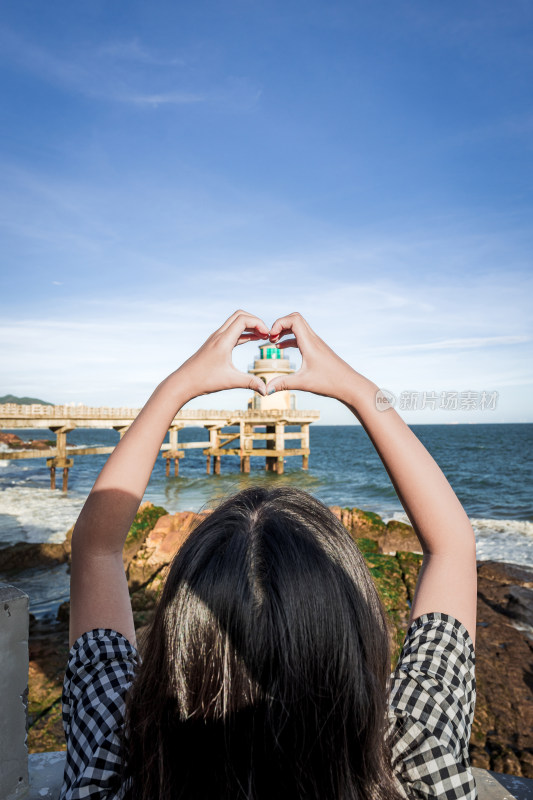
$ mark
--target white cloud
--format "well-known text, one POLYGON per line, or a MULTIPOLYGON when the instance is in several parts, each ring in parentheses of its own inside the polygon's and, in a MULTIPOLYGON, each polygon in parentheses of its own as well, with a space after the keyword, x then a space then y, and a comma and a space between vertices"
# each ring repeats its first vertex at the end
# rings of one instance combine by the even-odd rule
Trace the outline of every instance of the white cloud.
POLYGON ((186 62, 185 58, 181 55, 160 53, 153 50, 142 44, 138 37, 127 40, 117 40, 105 43, 98 47, 96 52, 97 56, 118 60, 162 67, 185 66, 186 62))
MULTIPOLYGON (((220 74, 205 74, 203 69, 188 69, 184 57, 157 53, 144 46, 138 39, 105 43, 96 47, 67 50, 63 57, 4 28, 0 32, 0 42, 4 56, 21 69, 31 73, 39 79, 73 92, 91 98, 143 107, 190 105, 206 102, 213 106, 219 106, 235 111, 246 111, 255 105, 261 96, 261 89, 246 78, 220 74), (201 91, 191 88, 193 83, 197 88, 199 81, 205 88, 201 91)), ((200 52, 195 58, 201 63, 200 52)))
POLYGON ((499 345, 506 345, 526 343, 531 341, 531 336, 514 336, 495 336, 475 337, 428 342, 423 342, 400 345, 390 345, 385 348, 370 348, 374 354, 399 353, 422 351, 455 350, 461 350, 483 348, 499 345))
POLYGON ((141 95, 131 95, 123 98, 126 102, 130 102, 139 106, 148 105, 156 108, 161 105, 183 105, 201 103, 206 101, 205 95, 196 94, 184 92, 168 92, 164 93, 141 95))

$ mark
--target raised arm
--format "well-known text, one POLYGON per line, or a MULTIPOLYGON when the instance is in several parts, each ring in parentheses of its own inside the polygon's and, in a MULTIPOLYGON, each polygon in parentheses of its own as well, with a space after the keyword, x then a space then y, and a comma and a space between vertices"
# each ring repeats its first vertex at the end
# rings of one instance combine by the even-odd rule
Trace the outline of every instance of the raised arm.
POLYGON ((265 393, 264 383, 258 378, 240 372, 232 365, 231 352, 236 345, 260 339, 268 339, 268 328, 259 318, 238 310, 205 343, 201 349, 159 385, 105 464, 94 485, 75 525, 72 540, 70 631, 70 645, 83 633, 94 628, 110 628, 118 631, 135 644, 135 633, 127 583, 122 558, 124 542, 149 480, 157 456, 170 424, 181 407, 193 397, 229 388, 246 388, 265 393))
POLYGON ((461 504, 438 465, 415 435, 391 406, 379 411, 376 406, 377 386, 352 368, 332 351, 315 333, 299 314, 291 314, 276 321, 272 327, 269 338, 281 348, 298 347, 302 355, 302 366, 296 373, 272 380, 267 386, 267 392, 286 389, 298 389, 336 398, 350 408, 366 430, 388 473, 404 508, 420 541, 424 556, 411 611, 411 619, 430 612, 443 612, 463 622, 474 642, 476 629, 477 584, 475 540, 471 524, 461 504))

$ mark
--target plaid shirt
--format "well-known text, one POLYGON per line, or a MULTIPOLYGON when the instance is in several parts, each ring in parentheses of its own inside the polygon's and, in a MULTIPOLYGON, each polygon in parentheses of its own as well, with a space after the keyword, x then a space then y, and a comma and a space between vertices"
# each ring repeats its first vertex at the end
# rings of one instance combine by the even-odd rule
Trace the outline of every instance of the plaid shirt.
MULTIPOLYGON (((475 800, 477 792, 469 761, 468 747, 475 705, 474 648, 465 627, 452 617, 441 613, 431 613, 419 617, 410 625, 397 667, 391 677, 389 715, 393 768, 400 792, 412 800, 438 797, 444 800, 475 800)), ((120 795, 120 749, 119 736, 124 723, 124 697, 132 681, 138 657, 135 649, 123 635, 111 630, 97 629, 84 634, 77 641, 70 652, 63 690, 63 722, 67 743, 67 757, 60 800, 76 800, 86 798, 112 800, 120 795)))

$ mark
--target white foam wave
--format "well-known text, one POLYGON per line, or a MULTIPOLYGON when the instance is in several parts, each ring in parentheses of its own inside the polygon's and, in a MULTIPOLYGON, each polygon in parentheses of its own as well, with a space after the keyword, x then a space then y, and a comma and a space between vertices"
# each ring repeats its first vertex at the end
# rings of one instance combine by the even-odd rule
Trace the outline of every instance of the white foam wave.
MULTIPOLYGON (((4 442, 0 442, 0 452, 6 452, 10 450, 9 446, 4 442)), ((7 468, 9 464, 9 460, 0 460, 0 468, 7 468)))
POLYGON ((533 522, 522 520, 481 519, 471 518, 470 520, 475 530, 492 532, 505 533, 513 532, 527 536, 533 537, 533 522))
POLYGON ((64 540, 67 530, 74 524, 81 509, 85 498, 71 492, 66 496, 57 490, 17 485, 0 490, 0 544, 4 546, 18 541, 35 542, 60 542, 64 540))
MULTIPOLYGON (((470 518, 476 539, 476 552, 478 560, 490 560, 508 562, 528 566, 533 566, 533 522, 524 520, 470 518)), ((405 512, 397 512, 390 516, 384 516, 384 521, 398 520, 409 524, 409 520, 405 512)))

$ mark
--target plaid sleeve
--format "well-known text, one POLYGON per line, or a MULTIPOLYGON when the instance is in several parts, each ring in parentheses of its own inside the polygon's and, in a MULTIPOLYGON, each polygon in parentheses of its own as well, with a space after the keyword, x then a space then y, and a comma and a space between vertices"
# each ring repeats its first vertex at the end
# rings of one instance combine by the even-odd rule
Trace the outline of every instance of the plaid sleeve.
POLYGON ((475 800, 477 794, 475 782, 470 765, 468 748, 475 707, 475 655, 472 641, 465 627, 454 618, 442 613, 429 613, 416 618, 409 628, 398 664, 392 676, 389 709, 393 769, 400 786, 407 795, 418 800, 438 797, 444 800, 475 800))
POLYGON ((114 797, 120 788, 120 735, 124 721, 124 701, 126 692, 131 684, 138 657, 135 649, 123 635, 108 629, 95 629, 82 635, 75 643, 70 652, 63 687, 63 724, 67 745, 66 762, 60 800, 76 800, 89 797, 93 800, 114 797))

